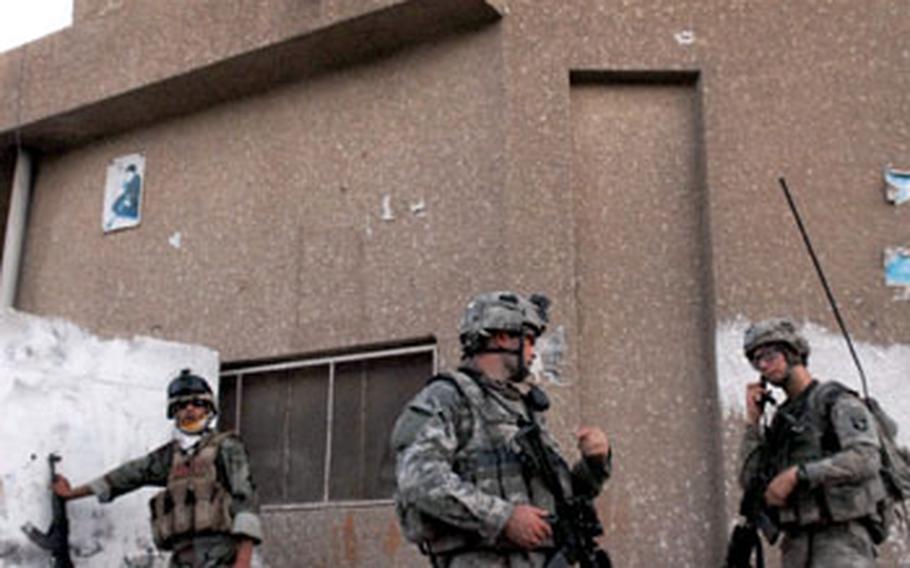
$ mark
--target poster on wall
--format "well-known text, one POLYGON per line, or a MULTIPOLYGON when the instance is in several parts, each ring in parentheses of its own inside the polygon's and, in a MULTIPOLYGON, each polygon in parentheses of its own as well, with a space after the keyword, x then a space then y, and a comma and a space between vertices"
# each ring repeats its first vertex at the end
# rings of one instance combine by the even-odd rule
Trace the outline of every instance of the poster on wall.
POLYGON ((130 154, 113 159, 108 165, 104 193, 104 204, 102 218, 102 227, 104 233, 138 226, 141 220, 141 209, 144 181, 145 157, 140 154, 130 154))
POLYGON ((886 199, 896 205, 900 205, 910 200, 910 171, 906 170, 899 170, 887 165, 884 170, 884 176, 886 187, 886 199))
POLYGON ((887 286, 910 287, 910 248, 902 247, 890 247, 885 249, 884 260, 885 282, 887 286))

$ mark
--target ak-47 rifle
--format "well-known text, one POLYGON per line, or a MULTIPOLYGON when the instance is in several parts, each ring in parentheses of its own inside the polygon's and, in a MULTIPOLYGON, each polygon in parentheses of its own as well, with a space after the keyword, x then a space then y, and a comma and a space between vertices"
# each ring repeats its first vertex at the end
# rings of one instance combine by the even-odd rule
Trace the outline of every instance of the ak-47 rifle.
MULTIPOLYGON (((69 526, 65 499, 52 492, 52 523, 46 532, 40 532, 32 523, 27 523, 21 527, 30 540, 42 549, 50 551, 53 556, 53 568, 73 568, 73 563, 70 557, 68 540, 69 534, 69 526)), ((59 456, 53 453, 48 455, 51 483, 56 479, 56 463, 62 460, 59 456)))
POLYGON ((583 568, 612 568, 611 560, 606 551, 600 548, 594 538, 603 534, 603 529, 591 499, 584 497, 567 498, 560 481, 558 473, 559 469, 567 466, 542 443, 541 429, 536 421, 528 421, 514 438, 522 450, 523 467, 541 476, 545 484, 553 495, 556 506, 556 515, 549 519, 557 552, 547 563, 546 568, 564 568, 577 564, 583 568))

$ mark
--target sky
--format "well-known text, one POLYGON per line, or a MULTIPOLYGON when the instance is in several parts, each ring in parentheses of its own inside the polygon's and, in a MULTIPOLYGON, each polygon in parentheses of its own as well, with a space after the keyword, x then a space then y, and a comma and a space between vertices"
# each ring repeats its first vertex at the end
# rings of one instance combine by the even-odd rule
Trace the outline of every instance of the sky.
POLYGON ((43 36, 71 25, 73 9, 73 0, 0 0, 0 52, 6 51, 43 36))

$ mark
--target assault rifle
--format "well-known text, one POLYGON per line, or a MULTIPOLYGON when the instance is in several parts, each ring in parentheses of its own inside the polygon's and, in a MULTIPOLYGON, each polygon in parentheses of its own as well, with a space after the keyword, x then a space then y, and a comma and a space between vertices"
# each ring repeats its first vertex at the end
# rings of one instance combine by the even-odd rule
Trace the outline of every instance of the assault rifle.
MULTIPOLYGON (((724 568, 752 568, 751 559, 754 553, 756 561, 755 568, 764 568, 764 563, 762 543, 758 533, 764 534, 769 543, 774 544, 778 538, 780 533, 776 511, 765 504, 764 493, 773 476, 773 472, 765 466, 761 473, 750 486, 745 489, 740 506, 740 513, 746 520, 735 527, 729 541, 724 568)), ((761 460, 763 465, 767 465, 767 459, 762 455, 761 460)))
MULTIPOLYGON (((46 532, 40 532, 32 523, 27 523, 21 527, 24 533, 40 548, 50 551, 52 555, 54 568, 74 568, 69 552, 69 525, 66 508, 66 500, 52 492, 52 523, 46 532)), ((61 461, 61 457, 53 453, 48 456, 51 483, 56 478, 55 463, 61 461)))
MULTIPOLYGON (((759 533, 763 534, 770 544, 774 544, 778 538, 780 533, 777 511, 767 506, 764 499, 764 493, 777 471, 769 453, 769 446, 765 445, 759 452, 760 473, 745 490, 740 505, 739 513, 746 520, 735 527, 729 541, 724 568, 752 568, 751 560, 754 551, 756 561, 755 568, 764 568, 763 548, 759 533)), ((776 401, 768 391, 767 381, 763 376, 761 380, 765 392, 759 402, 762 412, 767 404, 775 405, 776 401)), ((774 434, 766 427, 765 435, 773 438, 774 434)), ((786 444, 786 437, 779 441, 786 444)), ((772 445, 778 442, 772 441, 772 445)))
POLYGON ((608 553, 600 548, 594 538, 603 534, 603 528, 598 518, 593 502, 590 498, 578 497, 567 498, 559 479, 558 470, 566 467, 562 460, 543 444, 540 426, 534 421, 525 423, 515 439, 521 449, 522 464, 530 473, 539 474, 554 497, 557 513, 549 519, 558 553, 547 563, 546 568, 563 568, 577 564, 583 568, 611 568, 612 564, 608 553))

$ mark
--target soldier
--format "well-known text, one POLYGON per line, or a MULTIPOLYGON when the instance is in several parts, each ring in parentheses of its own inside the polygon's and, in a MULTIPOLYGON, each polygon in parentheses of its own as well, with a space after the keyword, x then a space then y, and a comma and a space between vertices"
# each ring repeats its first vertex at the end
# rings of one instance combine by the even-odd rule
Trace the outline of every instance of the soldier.
POLYGON ((168 386, 167 418, 175 420, 173 439, 147 455, 124 464, 88 484, 72 488, 66 477, 58 476, 53 485, 54 493, 66 499, 75 499, 94 494, 103 503, 146 485, 166 487, 151 500, 153 534, 156 545, 163 550, 173 550, 170 566, 182 568, 249 567, 254 547, 262 538, 257 496, 251 479, 247 453, 241 440, 233 433, 217 433, 212 429, 217 409, 211 388, 204 379, 185 369, 168 386))
POLYGON ((418 545, 436 567, 542 567, 557 553, 552 523, 559 496, 594 499, 610 474, 611 454, 606 434, 597 427, 581 427, 575 432, 583 458, 570 470, 559 454, 555 441, 541 424, 549 402, 541 389, 526 382, 534 355, 535 340, 546 330, 548 299, 534 294, 529 300, 509 291, 477 295, 468 305, 459 328, 463 357, 459 370, 432 378, 424 389, 410 401, 398 420, 391 437, 397 457, 396 509, 405 535, 418 545), (552 488, 543 474, 528 467, 528 453, 521 439, 529 424, 535 427, 551 460, 558 463, 559 487, 552 488))
POLYGON ((748 385, 746 393, 746 427, 741 448, 742 467, 740 481, 744 489, 767 482, 763 495, 766 508, 776 517, 784 534, 781 549, 783 567, 851 568, 876 566, 874 544, 883 538, 883 522, 877 506, 886 495, 879 473, 880 461, 879 442, 874 419, 860 398, 839 383, 815 381, 807 369, 809 346, 807 340, 798 333, 793 323, 784 319, 771 319, 749 326, 744 337, 744 353, 762 379, 748 385), (763 430, 759 425, 767 395, 766 382, 785 391, 787 399, 776 411, 769 427, 763 430))

